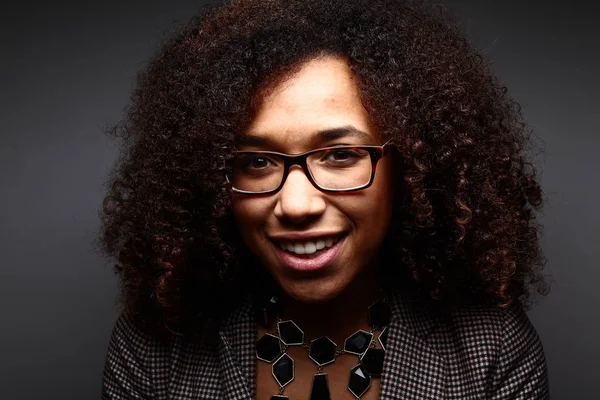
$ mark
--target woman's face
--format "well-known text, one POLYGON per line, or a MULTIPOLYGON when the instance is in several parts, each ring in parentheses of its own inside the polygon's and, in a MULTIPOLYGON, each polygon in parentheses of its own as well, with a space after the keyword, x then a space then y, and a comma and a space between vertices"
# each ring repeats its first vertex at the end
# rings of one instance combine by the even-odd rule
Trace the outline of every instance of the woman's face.
MULTIPOLYGON (((370 187, 359 191, 343 193, 327 193, 320 191, 312 185, 299 165, 292 166, 284 186, 277 193, 265 195, 246 195, 234 192, 232 202, 233 212, 244 241, 267 269, 281 288, 290 296, 302 302, 318 302, 332 299, 350 286, 373 276, 375 272, 373 265, 388 228, 393 202, 393 173, 390 155, 386 155, 377 165, 374 181, 370 187), (279 243, 297 249, 299 244, 309 252, 325 245, 318 253, 327 253, 327 263, 304 261, 318 254, 295 255, 280 248, 279 243), (329 248, 330 240, 340 236, 339 241, 329 248)), ((328 57, 309 62, 297 73, 274 90, 263 102, 249 128, 243 135, 261 138, 247 141, 239 150, 266 150, 294 154, 328 146, 341 145, 382 145, 367 112, 360 101, 358 86, 345 60, 341 58, 328 57), (335 138, 326 138, 321 131, 351 127, 357 130, 335 138)))

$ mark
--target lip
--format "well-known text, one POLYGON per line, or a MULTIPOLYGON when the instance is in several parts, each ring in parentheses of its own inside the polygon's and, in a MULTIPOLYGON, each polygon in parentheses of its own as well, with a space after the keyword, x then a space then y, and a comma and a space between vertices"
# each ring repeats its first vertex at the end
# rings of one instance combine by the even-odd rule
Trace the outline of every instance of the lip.
POLYGON ((294 271, 301 272, 312 272, 322 270, 326 268, 334 262, 335 262, 339 255, 343 244, 345 241, 347 235, 343 234, 333 246, 322 252, 317 256, 309 258, 303 257, 299 257, 289 252, 282 250, 277 243, 272 242, 277 256, 284 268, 294 271))

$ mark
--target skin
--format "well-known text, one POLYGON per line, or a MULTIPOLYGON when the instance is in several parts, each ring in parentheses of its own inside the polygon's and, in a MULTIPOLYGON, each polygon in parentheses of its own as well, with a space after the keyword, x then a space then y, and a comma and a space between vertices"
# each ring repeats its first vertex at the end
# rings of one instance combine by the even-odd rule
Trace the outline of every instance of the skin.
MULTIPOLYGON (((323 193, 311 184, 299 166, 293 166, 282 189, 273 195, 247 196, 234 193, 232 204, 233 212, 244 241, 284 291, 284 319, 293 319, 305 331, 305 342, 325 334, 341 347, 345 338, 359 329, 368 329, 366 308, 381 296, 376 272, 380 249, 389 225, 393 201, 393 173, 391 155, 386 155, 378 164, 372 186, 361 191, 345 193, 323 193), (293 232, 347 232, 337 261, 319 273, 299 274, 282 266, 277 257, 275 245, 269 240, 270 236, 293 232)), ((268 144, 245 146, 240 150, 270 150, 293 154, 336 144, 382 145, 381 140, 368 113, 361 103, 359 88, 344 58, 327 57, 310 61, 297 73, 274 90, 263 102, 255 118, 245 134, 268 139, 268 144), (326 141, 318 140, 318 131, 350 125, 368 134, 360 138, 353 136, 326 141)), ((308 398, 315 367, 301 347, 293 346, 288 350, 295 362, 296 378, 286 387, 285 394, 294 398, 308 398)), ((354 398, 347 388, 348 372, 356 363, 355 356, 342 356, 323 370, 328 373, 331 393, 334 398, 354 398)), ((258 398, 269 398, 278 389, 268 364, 257 361, 256 389, 258 398)), ((378 398, 379 381, 375 379, 365 399, 378 398)), ((257 339, 267 331, 259 326, 257 339)))
MULTIPOLYGON (((232 210, 245 243, 268 270, 287 296, 286 309, 298 319, 310 309, 318 310, 324 322, 331 321, 332 313, 353 304, 369 302, 380 295, 375 271, 380 247, 387 231, 393 203, 393 175, 391 155, 389 153, 378 163, 374 180, 370 187, 361 191, 345 193, 325 193, 312 186, 300 167, 292 166, 285 184, 279 192, 269 195, 249 196, 233 193, 232 210), (269 240, 269 236, 285 233, 331 231, 347 233, 339 257, 330 267, 315 274, 299 274, 283 267, 277 258, 274 244, 269 240)), ((245 146, 240 150, 271 150, 292 154, 337 144, 381 145, 382 142, 368 113, 361 103, 357 82, 344 58, 329 56, 309 61, 298 72, 276 88, 263 102, 245 134, 265 138, 269 144, 245 146), (319 140, 317 132, 326 129, 348 126, 352 126, 366 133, 366 138, 350 136, 327 141, 319 140)), ((311 320, 318 320, 315 313, 311 313, 311 320)))

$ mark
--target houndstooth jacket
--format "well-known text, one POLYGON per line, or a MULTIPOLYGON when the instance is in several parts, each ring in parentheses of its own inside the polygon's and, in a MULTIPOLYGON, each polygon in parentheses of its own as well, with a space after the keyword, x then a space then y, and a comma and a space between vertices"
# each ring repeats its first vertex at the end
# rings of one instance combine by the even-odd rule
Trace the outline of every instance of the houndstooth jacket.
MULTIPOLYGON (((454 313, 450 319, 441 320, 417 308, 403 296, 397 293, 390 298, 392 313, 380 386, 380 400, 409 399, 413 400, 434 399, 549 399, 549 394, 545 359, 540 339, 522 308, 499 309, 484 307, 470 307, 454 313)), ((167 344, 161 344, 152 338, 139 332, 127 317, 121 315, 115 324, 108 348, 102 383, 102 400, 128 399, 179 400, 214 399, 249 400, 255 397, 255 344, 257 329, 251 302, 247 302, 230 315, 219 332, 219 344, 213 348, 186 340, 177 335, 167 344)))

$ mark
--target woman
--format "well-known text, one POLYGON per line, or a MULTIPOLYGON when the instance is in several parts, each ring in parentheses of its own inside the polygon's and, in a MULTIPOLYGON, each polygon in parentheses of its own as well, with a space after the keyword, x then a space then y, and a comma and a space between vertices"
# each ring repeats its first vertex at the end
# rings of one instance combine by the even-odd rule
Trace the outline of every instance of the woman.
POLYGON ((444 12, 416 2, 348 0, 238 0, 203 12, 168 42, 141 74, 121 130, 125 145, 104 205, 101 243, 106 254, 118 257, 117 270, 122 280, 124 310, 116 324, 107 354, 102 393, 103 399, 482 399, 540 399, 549 397, 543 346, 523 310, 536 292, 544 294, 535 210, 543 203, 533 167, 525 159, 527 132, 516 105, 444 12))

